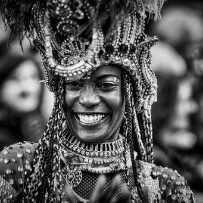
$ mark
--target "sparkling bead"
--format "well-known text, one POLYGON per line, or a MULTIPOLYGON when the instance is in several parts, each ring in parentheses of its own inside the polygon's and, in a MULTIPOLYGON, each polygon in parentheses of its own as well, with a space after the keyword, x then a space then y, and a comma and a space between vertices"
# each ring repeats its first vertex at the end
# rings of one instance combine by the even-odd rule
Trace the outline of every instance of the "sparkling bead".
POLYGON ((30 154, 31 152, 31 150, 29 149, 24 150, 26 151, 26 153, 30 154))
POLYGON ((12 173, 11 169, 7 169, 6 171, 6 175, 7 173, 8 175, 12 173))
POLYGON ((32 171, 32 169, 30 165, 28 164, 26 165, 25 166, 26 170, 32 171))
POLYGON ((175 176, 171 176, 171 180, 175 180, 175 176))
POLYGON ((172 200, 176 200, 177 199, 176 195, 172 195, 171 198, 172 200))
POLYGON ((30 164, 30 161, 26 160, 26 164, 30 164))
POLYGON ((167 189, 166 185, 163 185, 162 188, 163 192, 164 191, 167 189))
POLYGON ((22 158, 23 156, 23 154, 19 153, 17 155, 18 158, 22 158))
POLYGON ((178 186, 182 184, 181 183, 180 181, 176 181, 176 185, 178 186))
POLYGON ((7 164, 9 163, 9 159, 4 159, 4 163, 7 164))
POLYGON ((19 166, 18 167, 18 172, 23 172, 23 167, 19 166))
POLYGON ((153 171, 152 174, 154 177, 157 177, 157 175, 156 171, 153 171))
POLYGON ((4 150, 6 151, 3 151, 4 156, 5 155, 8 155, 9 154, 8 151, 4 150))
POLYGON ((21 186, 23 184, 23 180, 22 179, 18 179, 18 182, 21 186))
POLYGON ((13 185, 14 184, 14 180, 12 179, 10 179, 9 182, 9 184, 13 185))

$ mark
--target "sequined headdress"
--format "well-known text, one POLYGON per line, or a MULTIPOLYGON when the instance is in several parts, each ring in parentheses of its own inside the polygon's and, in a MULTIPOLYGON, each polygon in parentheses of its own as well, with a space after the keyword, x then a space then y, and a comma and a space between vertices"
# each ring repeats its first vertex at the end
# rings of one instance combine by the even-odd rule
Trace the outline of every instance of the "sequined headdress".
MULTIPOLYGON (((38 0, 26 1, 4 0, 1 4, 1 8, 3 16, 12 29, 12 37, 19 36, 20 40, 25 36, 32 37, 36 46, 40 49, 48 65, 46 66, 49 77, 47 82, 51 90, 54 88, 53 76, 58 75, 65 77, 82 77, 85 73, 102 65, 111 63, 123 66, 134 76, 137 69, 137 63, 145 63, 144 58, 139 56, 148 54, 144 48, 152 46, 157 39, 147 37, 144 33, 145 22, 147 15, 156 18, 160 17, 160 10, 164 0, 116 0, 109 1, 101 0, 87 0, 83 1, 79 0, 46 0, 48 1, 38 0)), ((144 65, 141 71, 148 86, 156 86, 153 76, 147 65, 144 65)))
MULTIPOLYGON (((124 89, 126 102, 125 113, 122 129, 122 133, 131 147, 131 157, 134 161, 134 150, 136 149, 138 155, 137 159, 150 162, 153 162, 152 144, 151 107, 152 103, 156 100, 156 95, 157 83, 154 74, 150 68, 151 58, 150 49, 157 41, 156 37, 150 37, 145 34, 144 30, 146 21, 151 18, 156 19, 160 17, 160 11, 165 0, 2 0, 0 3, 0 9, 4 20, 11 28, 12 33, 11 38, 18 36, 21 42, 24 36, 30 37, 42 56, 46 74, 46 83, 50 90, 54 92, 56 97, 54 109, 44 134, 37 148, 33 166, 38 170, 33 173, 32 180, 32 187, 28 184, 26 192, 32 196, 34 203, 34 198, 43 199, 47 190, 43 189, 44 183, 49 184, 50 188, 54 190, 62 191, 60 181, 55 180, 61 180, 58 151, 60 147, 61 136, 63 138, 63 124, 64 118, 62 110, 64 89, 63 91, 63 81, 71 79, 77 80, 87 75, 100 66, 110 64, 114 64, 120 66, 123 70, 124 89)), ((136 184, 136 167, 133 167, 135 179, 136 184)), ((49 199, 54 201, 54 196, 49 199)))

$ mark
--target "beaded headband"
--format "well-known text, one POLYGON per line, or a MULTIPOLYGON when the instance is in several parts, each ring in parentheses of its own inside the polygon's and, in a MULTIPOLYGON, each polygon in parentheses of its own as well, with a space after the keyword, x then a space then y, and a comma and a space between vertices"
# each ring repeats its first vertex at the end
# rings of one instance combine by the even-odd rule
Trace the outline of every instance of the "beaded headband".
POLYGON ((118 65, 127 70, 134 79, 140 81, 142 87, 141 91, 143 102, 140 102, 140 107, 148 108, 156 99, 157 82, 153 72, 151 71, 150 66, 151 61, 149 49, 156 43, 157 39, 148 37, 144 32, 145 22, 147 17, 160 18, 160 11, 165 0, 65 0, 6 0, 0 2, 0 7, 3 17, 10 26, 14 36, 18 35, 21 41, 24 36, 32 36, 35 45, 42 54, 46 73, 47 73, 46 82, 51 91, 56 91, 56 79, 57 75, 74 80, 82 78, 88 73, 100 66, 111 64, 118 65))

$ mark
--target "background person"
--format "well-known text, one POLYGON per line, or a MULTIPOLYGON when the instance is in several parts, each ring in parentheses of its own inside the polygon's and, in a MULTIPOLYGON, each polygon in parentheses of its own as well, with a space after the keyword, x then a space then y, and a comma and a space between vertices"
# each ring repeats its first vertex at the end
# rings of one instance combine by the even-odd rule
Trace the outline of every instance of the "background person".
POLYGON ((43 116, 41 109, 42 102, 43 96, 43 87, 40 81, 43 77, 40 65, 31 57, 20 55, 12 54, 8 54, 1 58, 0 63, 0 148, 2 149, 4 147, 17 142, 21 142, 26 140, 29 141, 37 142, 41 136, 44 130, 46 121, 43 116))

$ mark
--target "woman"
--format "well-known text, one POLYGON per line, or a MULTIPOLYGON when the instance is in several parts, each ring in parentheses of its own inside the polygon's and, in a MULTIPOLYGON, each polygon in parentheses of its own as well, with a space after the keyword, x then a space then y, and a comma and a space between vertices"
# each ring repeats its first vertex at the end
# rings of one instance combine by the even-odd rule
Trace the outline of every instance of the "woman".
POLYGON ((42 135, 45 128, 45 121, 42 114, 41 110, 41 106, 43 93, 43 88, 39 82, 42 78, 42 73, 41 68, 37 62, 31 57, 19 55, 10 54, 6 54, 0 61, 0 151, 4 147, 18 142, 27 141, 32 141, 37 142, 42 135))
POLYGON ((150 111, 151 104, 156 100, 156 79, 150 68, 150 47, 155 44, 157 38, 150 38, 144 32, 146 13, 158 17, 163 1, 86 1, 74 0, 70 1, 52 0, 46 3, 42 1, 24 2, 15 2, 5 1, 1 6, 3 14, 10 26, 22 36, 22 30, 27 31, 33 35, 35 43, 42 55, 47 74, 47 83, 50 89, 55 95, 55 104, 52 115, 42 138, 38 144, 20 144, 4 150, 1 155, 2 164, 1 169, 1 177, 2 181, 0 193, 4 201, 43 202, 90 202, 94 203, 103 202, 173 202, 178 201, 195 202, 195 199, 185 180, 176 172, 153 165, 151 116, 150 111), (14 15, 20 13, 21 21, 15 21, 14 15), (9 163, 13 159, 17 161, 13 164, 9 163), (17 166, 17 171, 12 169, 17 166), (13 158, 17 153, 17 159, 13 158))

